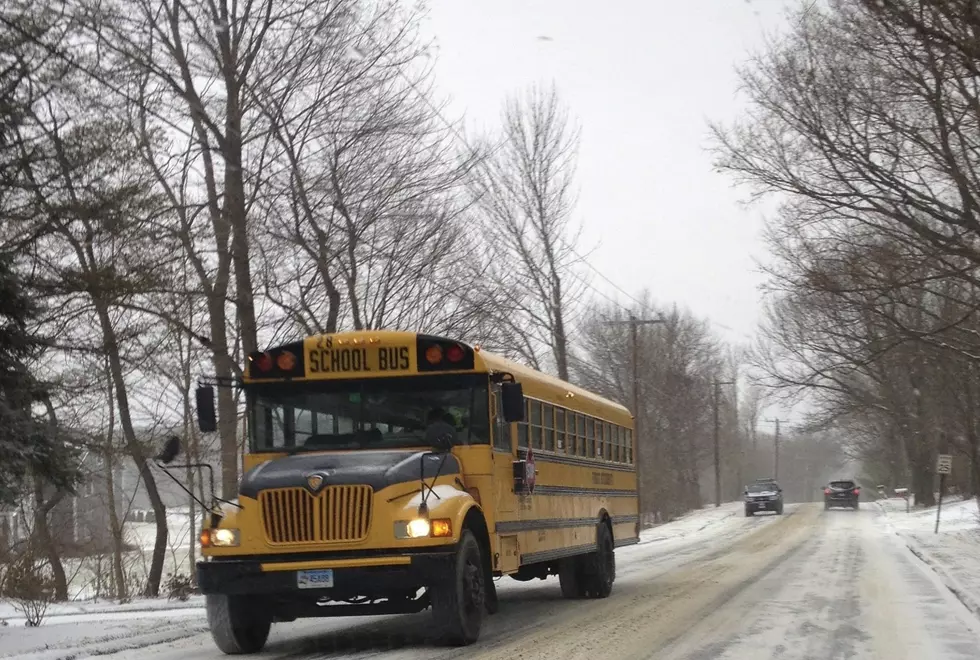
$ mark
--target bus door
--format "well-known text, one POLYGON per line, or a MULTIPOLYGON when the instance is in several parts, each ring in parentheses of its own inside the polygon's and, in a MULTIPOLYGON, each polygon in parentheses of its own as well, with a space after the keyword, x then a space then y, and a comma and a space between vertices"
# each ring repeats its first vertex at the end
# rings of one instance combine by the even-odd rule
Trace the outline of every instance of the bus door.
POLYGON ((498 537, 498 554, 497 569, 506 572, 516 570, 520 563, 520 551, 517 534, 519 515, 517 508, 518 498, 514 491, 513 461, 515 460, 513 430, 516 424, 504 423, 499 384, 493 388, 493 426, 493 474, 494 522, 498 537))

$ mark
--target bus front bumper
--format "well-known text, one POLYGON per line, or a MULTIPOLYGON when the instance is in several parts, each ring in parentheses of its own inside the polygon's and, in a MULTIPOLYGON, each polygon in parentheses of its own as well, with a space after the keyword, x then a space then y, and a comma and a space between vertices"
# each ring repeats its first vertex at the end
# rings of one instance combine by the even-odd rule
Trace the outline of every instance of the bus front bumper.
POLYGON ((387 596, 393 593, 412 593, 445 577, 452 571, 455 546, 445 546, 429 552, 338 558, 326 552, 315 558, 306 555, 300 559, 289 555, 257 557, 219 558, 197 563, 197 580, 202 593, 236 595, 267 594, 345 597, 364 596, 387 596), (301 571, 332 571, 332 586, 325 588, 299 588, 301 571))

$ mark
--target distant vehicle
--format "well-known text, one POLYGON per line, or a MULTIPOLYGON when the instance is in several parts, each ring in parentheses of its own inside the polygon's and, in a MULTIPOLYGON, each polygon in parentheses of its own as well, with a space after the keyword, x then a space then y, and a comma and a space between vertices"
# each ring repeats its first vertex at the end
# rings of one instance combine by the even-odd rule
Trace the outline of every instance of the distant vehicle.
POLYGON ((829 482, 824 491, 825 510, 833 507, 843 507, 857 509, 859 508, 860 487, 852 480, 838 480, 829 482))
POLYGON ((760 511, 773 511, 778 515, 783 514, 783 498, 782 489, 774 479, 760 479, 745 488, 744 495, 745 516, 749 517, 760 511))

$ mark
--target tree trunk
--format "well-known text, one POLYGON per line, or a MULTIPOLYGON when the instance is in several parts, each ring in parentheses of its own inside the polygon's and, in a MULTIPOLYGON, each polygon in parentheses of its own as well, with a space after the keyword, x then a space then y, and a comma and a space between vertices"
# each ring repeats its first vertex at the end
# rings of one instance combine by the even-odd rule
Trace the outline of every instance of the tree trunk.
POLYGON ((122 603, 128 601, 128 590, 125 580, 123 568, 123 526, 120 521, 116 504, 114 477, 114 467, 111 443, 111 432, 107 440, 107 449, 105 453, 107 502, 112 542, 112 569, 116 588, 113 596, 122 603))
MULTIPOLYGON (((220 446, 221 480, 221 496, 225 499, 233 499, 237 496, 238 476, 237 408, 231 388, 220 386, 217 390, 217 417, 220 446)), ((218 285, 215 289, 216 293, 208 300, 212 358, 215 374, 218 379, 232 379, 235 373, 230 355, 226 325, 227 316, 224 307, 225 301, 223 295, 217 295, 218 285)))
POLYGON ((188 576, 192 582, 196 584, 196 546, 197 542, 196 529, 196 504, 194 499, 195 479, 192 454, 187 454, 189 448, 194 444, 191 440, 193 423, 190 400, 191 380, 190 366, 191 352, 191 345, 188 341, 188 351, 183 366, 183 423, 184 435, 183 442, 185 449, 187 467, 186 468, 187 489, 189 493, 188 502, 188 524, 189 528, 188 549, 188 576))
POLYGON ((107 382, 107 392, 108 422, 105 443, 103 448, 108 510, 112 543, 112 550, 111 569, 113 574, 114 590, 113 597, 122 602, 128 602, 128 588, 125 581, 123 566, 123 527, 120 522, 116 505, 114 478, 113 472, 114 464, 114 451, 113 440, 115 436, 115 406, 113 394, 114 390, 111 371, 107 358, 104 369, 107 382))
POLYGON ((96 299, 95 304, 103 335, 103 342, 115 390, 120 420, 129 453, 138 468, 155 516, 156 534, 145 595, 152 597, 158 596, 167 546, 168 533, 166 517, 166 509, 157 487, 154 475, 149 466, 147 457, 136 435, 133 425, 127 391, 117 337, 108 312, 108 308, 104 301, 96 299))
POLYGON ((58 550, 58 545, 52 537, 48 523, 48 516, 53 509, 64 500, 68 492, 60 489, 48 501, 44 501, 43 482, 40 477, 34 476, 33 481, 35 505, 33 538, 35 542, 32 549, 36 549, 39 545, 51 569, 55 588, 55 601, 68 601, 68 587, 66 574, 58 550))
POLYGON ((915 462, 912 466, 914 493, 916 506, 932 507, 936 504, 934 489, 934 476, 928 458, 920 454, 915 462))

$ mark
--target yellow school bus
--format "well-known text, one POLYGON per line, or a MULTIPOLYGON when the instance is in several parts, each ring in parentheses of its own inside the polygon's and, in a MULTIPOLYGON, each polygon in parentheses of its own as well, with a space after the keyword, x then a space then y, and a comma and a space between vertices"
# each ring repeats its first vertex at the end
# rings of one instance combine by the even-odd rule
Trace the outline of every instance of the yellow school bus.
MULTIPOLYGON (((477 640, 484 616, 498 609, 494 578, 505 574, 522 581, 558 575, 562 594, 567 598, 608 597, 615 577, 614 548, 637 542, 639 526, 633 453, 633 419, 626 408, 565 382, 453 339, 406 332, 364 331, 315 336, 249 356, 242 384, 246 398, 248 448, 237 500, 217 507, 201 536, 203 560, 197 566, 199 587, 206 594, 208 623, 217 646, 226 653, 251 653, 264 647, 272 622, 307 617, 418 612, 431 607, 433 633, 450 644, 463 645, 477 640)), ((199 420, 203 430, 214 429, 213 390, 198 391, 199 420)))

